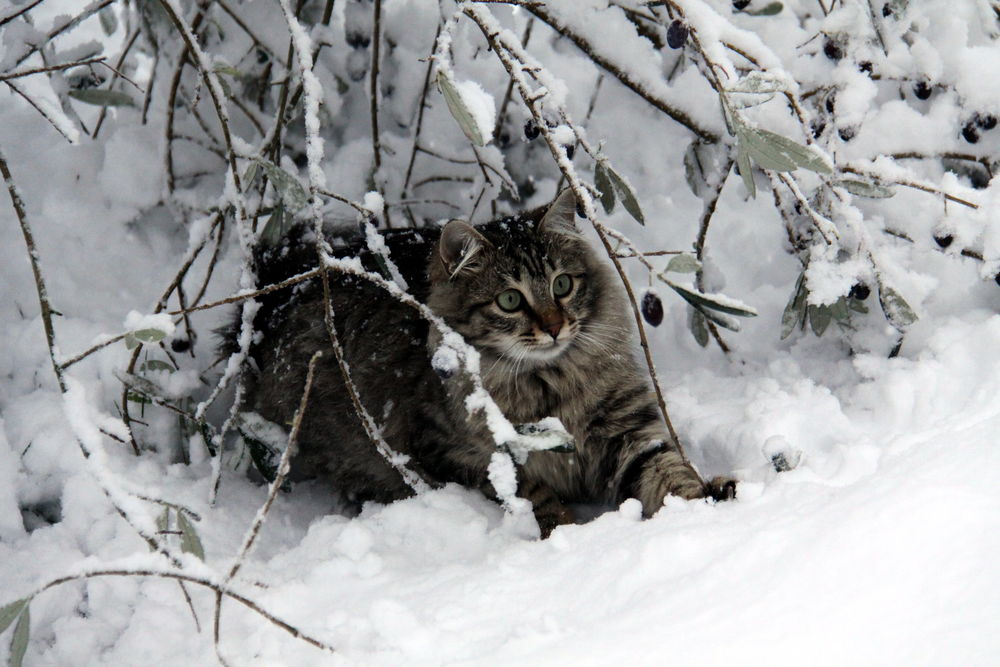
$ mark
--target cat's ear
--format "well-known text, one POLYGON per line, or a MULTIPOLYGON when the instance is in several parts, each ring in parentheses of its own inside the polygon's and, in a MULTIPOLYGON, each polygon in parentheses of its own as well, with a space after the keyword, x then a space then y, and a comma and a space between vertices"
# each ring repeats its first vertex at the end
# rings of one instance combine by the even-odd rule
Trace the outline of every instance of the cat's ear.
POLYGON ((545 213, 538 225, 539 232, 579 236, 580 233, 575 224, 575 218, 577 202, 573 189, 568 187, 561 191, 545 213))
POLYGON ((449 278, 452 278, 462 271, 475 271, 479 265, 475 260, 484 247, 491 247, 490 242, 470 225, 460 220, 450 220, 442 230, 439 245, 439 254, 449 278))

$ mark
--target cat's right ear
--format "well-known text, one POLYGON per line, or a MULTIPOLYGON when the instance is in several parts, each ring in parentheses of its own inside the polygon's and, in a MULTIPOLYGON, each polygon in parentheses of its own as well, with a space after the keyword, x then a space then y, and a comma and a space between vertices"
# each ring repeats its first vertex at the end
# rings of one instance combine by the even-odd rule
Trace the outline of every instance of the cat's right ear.
POLYGON ((449 278, 453 278, 463 271, 476 271, 478 264, 475 260, 483 248, 491 245, 487 239, 470 225, 460 220, 450 220, 442 230, 439 245, 439 254, 449 278))

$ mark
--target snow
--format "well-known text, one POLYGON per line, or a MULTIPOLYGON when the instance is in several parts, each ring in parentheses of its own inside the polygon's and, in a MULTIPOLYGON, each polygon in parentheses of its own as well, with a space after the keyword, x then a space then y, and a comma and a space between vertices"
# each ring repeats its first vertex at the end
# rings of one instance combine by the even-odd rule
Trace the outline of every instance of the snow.
POLYGON ((488 141, 493 136, 496 115, 494 98, 477 83, 470 80, 461 80, 453 82, 455 86, 478 129, 480 135, 488 141))
MULTIPOLYGON (((839 3, 827 18, 815 3, 789 3, 773 18, 734 13, 728 0, 685 0, 676 4, 737 82, 747 63, 723 41, 753 56, 820 118, 814 97, 834 93, 837 123, 860 126, 850 142, 829 127, 814 143, 834 159, 890 184, 895 196, 878 200, 817 187, 816 175, 795 172, 798 191, 832 227, 828 246, 804 213, 791 221, 817 242, 797 257, 789 253, 789 232, 759 178, 761 197, 746 201, 739 178, 730 173, 706 236, 705 283, 715 301, 756 311, 739 333, 720 332, 732 352, 700 347, 687 329, 686 303, 663 287, 664 323, 646 330, 670 414, 688 456, 703 475, 739 478, 738 499, 718 504, 669 498, 657 516, 643 521, 639 503, 577 509, 591 520, 558 528, 542 542, 525 501, 515 497, 517 462, 498 450, 488 472, 505 506, 452 484, 390 505, 367 504, 355 515, 318 482, 298 483, 261 514, 269 489, 250 480, 237 450, 210 458, 198 429, 163 407, 129 405, 142 455, 133 455, 120 414, 121 375, 133 352, 113 343, 66 369, 68 393, 61 395, 53 374, 24 241, 4 187, 0 199, 0 559, 0 607, 59 577, 119 568, 191 576, 221 587, 256 518, 264 523, 231 587, 277 617, 336 649, 333 655, 301 641, 231 599, 222 606, 219 653, 231 664, 360 664, 995 665, 1000 655, 1000 567, 1000 402, 1000 178, 981 189, 933 159, 887 158, 886 153, 997 155, 1000 129, 971 144, 960 133, 975 112, 1000 112, 995 20, 985 3, 926 0, 881 23, 889 53, 881 52, 865 5, 839 3), (832 304, 860 280, 871 286, 867 315, 853 313, 848 329, 779 337, 782 312, 803 269, 812 305, 832 304), (164 506, 149 497, 188 507, 206 552, 205 563, 181 552, 179 535, 155 535, 164 506), (880 310, 869 251, 879 273, 920 315, 901 341, 880 310), (882 76, 869 79, 849 57, 835 63, 823 54, 821 30, 843 39, 882 76), (916 80, 932 83, 931 99, 914 98, 916 80), (151 553, 139 530, 175 558, 151 553), (978 205, 977 210, 943 198, 940 191, 978 205), (933 238, 953 235, 946 249, 933 238)), ((67 359, 123 331, 161 330, 165 345, 145 344, 135 372, 160 385, 178 408, 204 418, 215 431, 226 421, 233 392, 212 389, 237 377, 240 354, 217 365, 212 330, 229 323, 234 311, 219 308, 189 313, 196 336, 191 351, 173 351, 170 340, 188 334, 175 297, 152 313, 180 265, 192 261, 184 286, 189 306, 208 273, 218 204, 235 203, 251 216, 263 201, 237 192, 228 165, 200 147, 175 143, 178 190, 168 193, 163 176, 167 56, 163 57, 145 125, 136 110, 111 111, 97 141, 82 132, 44 76, 17 80, 59 126, 57 131, 16 93, 0 93, 0 146, 24 199, 53 306, 56 343, 67 359), (142 371, 142 362, 172 360, 182 369, 142 371)), ((487 218, 502 182, 531 183, 518 204, 497 200, 500 214, 549 202, 560 180, 543 140, 521 141, 525 112, 517 94, 502 113, 506 76, 475 25, 462 15, 441 42, 482 107, 479 128, 492 138, 495 123, 512 141, 474 154, 435 92, 425 113, 420 145, 449 159, 418 153, 404 204, 403 175, 413 150, 412 126, 438 15, 415 0, 384 3, 384 32, 395 44, 383 60, 384 196, 371 191, 368 82, 337 84, 351 55, 369 63, 369 52, 343 44, 344 27, 370 34, 370 2, 337 3, 329 30, 294 23, 295 48, 305 61, 306 126, 298 114, 286 137, 307 159, 298 175, 404 225, 404 206, 430 221, 470 215, 484 182, 476 157, 499 171, 474 215, 487 218), (320 34, 335 37, 310 60, 320 34)), ((598 69, 539 21, 524 52, 541 70, 542 107, 568 110, 552 129, 559 143, 574 144, 573 119, 635 190, 648 222, 640 228, 621 207, 598 218, 621 251, 691 251, 704 203, 687 190, 681 158, 693 135, 608 76, 589 111, 598 69)), ((26 664, 213 664, 214 591, 187 583, 200 631, 176 582, 152 576, 93 576, 36 594, 26 664)), ((691 62, 693 51, 656 51, 607 1, 562 1, 545 5, 657 99, 670 101, 712 132, 724 134, 717 97, 691 62)), ((249 230, 228 210, 222 245, 201 303, 249 292, 254 282, 240 250, 249 230)), ((0 28, 0 70, 12 69, 26 45, 79 11, 69 0, 46 0, 31 27, 19 19, 0 28)), ((459 336, 425 312, 439 335, 433 365, 474 386, 481 359, 459 336)), ((222 12, 211 15, 232 43, 210 32, 196 55, 250 72, 253 44, 222 12)), ((290 32, 278 3, 245 3, 240 8, 273 53, 285 54, 290 32)), ((523 437, 479 386, 466 404, 506 449, 523 437)), ((780 97, 746 112, 755 125, 803 142, 803 131, 780 97)), ((526 10, 483 4, 470 8, 515 42, 524 37, 526 10)), ((257 153, 265 140, 232 105, 233 145, 241 155, 257 153)), ((71 31, 51 54, 58 63, 77 46, 103 38, 95 16, 71 31)), ((183 99, 174 130, 209 142, 183 99)), ((581 144, 569 170, 583 183, 592 180, 593 163, 581 144)), ((639 259, 620 259, 637 291, 651 282, 639 259)), ((327 260, 334 270, 367 275, 356 259, 327 260)), ((404 284, 371 276, 396 298, 407 299, 404 284)), ((279 448, 287 439, 283 428, 256 422, 279 448)), ((213 130, 216 112, 205 93, 198 112, 213 130)), ((100 109, 72 103, 89 130, 100 109)), ((0 661, 8 656, 11 628, 0 636, 0 661)), ((187 96, 197 85, 189 66, 181 90, 187 96)), ((376 250, 383 240, 372 224, 365 231, 376 250)), ((672 256, 646 256, 659 269, 672 256)), ((279 164, 296 169, 289 150, 279 164)))

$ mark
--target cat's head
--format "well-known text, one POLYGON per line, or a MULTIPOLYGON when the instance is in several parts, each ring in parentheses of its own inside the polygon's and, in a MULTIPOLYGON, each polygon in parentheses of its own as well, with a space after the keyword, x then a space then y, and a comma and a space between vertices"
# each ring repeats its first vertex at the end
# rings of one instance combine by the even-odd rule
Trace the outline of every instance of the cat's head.
POLYGON ((476 228, 455 219, 445 226, 430 264, 431 292, 427 303, 475 347, 530 367, 556 361, 569 350, 591 348, 608 337, 610 328, 622 329, 617 338, 624 338, 618 296, 605 264, 601 262, 575 224, 576 199, 568 188, 547 209, 532 216, 496 221, 476 228))

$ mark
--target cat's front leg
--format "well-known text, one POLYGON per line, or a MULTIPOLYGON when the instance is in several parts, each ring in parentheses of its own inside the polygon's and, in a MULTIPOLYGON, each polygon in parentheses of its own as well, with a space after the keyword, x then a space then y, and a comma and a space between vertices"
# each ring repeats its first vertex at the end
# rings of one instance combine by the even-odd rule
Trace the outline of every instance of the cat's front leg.
POLYGON ((659 445, 640 454, 630 461, 622 478, 621 489, 623 497, 633 497, 641 501, 644 517, 652 516, 662 507, 667 496, 675 496, 686 499, 711 498, 722 501, 736 498, 736 480, 721 477, 717 477, 706 483, 683 457, 677 448, 670 445, 659 445))

